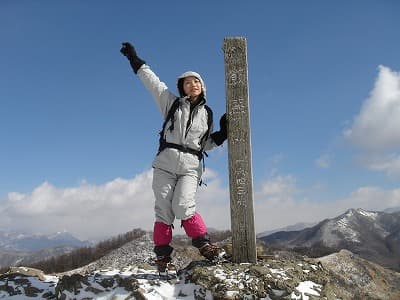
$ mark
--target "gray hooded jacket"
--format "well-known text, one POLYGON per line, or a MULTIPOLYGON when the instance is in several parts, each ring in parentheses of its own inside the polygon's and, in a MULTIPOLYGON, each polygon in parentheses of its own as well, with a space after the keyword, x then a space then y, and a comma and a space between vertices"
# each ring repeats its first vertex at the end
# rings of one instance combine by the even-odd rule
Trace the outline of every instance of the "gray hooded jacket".
MULTIPOLYGON (((204 106, 205 104, 205 99, 200 103, 190 113, 190 102, 187 96, 180 98, 180 105, 171 121, 166 124, 166 128, 164 135, 167 142, 182 145, 192 149, 199 150, 204 149, 205 151, 217 146, 211 137, 204 139, 204 145, 200 145, 203 137, 206 133, 208 128, 208 120, 207 111, 204 106), (166 130, 171 126, 170 122, 174 122, 173 130, 166 130)), ((201 177, 202 169, 201 162, 196 155, 189 153, 182 152, 176 149, 170 148, 166 148, 156 156, 153 162, 153 167, 162 169, 177 174, 190 174, 201 177)), ((152 95, 165 120, 171 106, 177 97, 168 88, 165 83, 161 81, 148 65, 143 64, 137 73, 142 82, 152 95)), ((204 95, 205 97, 205 85, 200 75, 194 72, 186 72, 177 79, 192 76, 197 78, 201 81, 204 95)), ((213 132, 211 127, 209 133, 213 132)))

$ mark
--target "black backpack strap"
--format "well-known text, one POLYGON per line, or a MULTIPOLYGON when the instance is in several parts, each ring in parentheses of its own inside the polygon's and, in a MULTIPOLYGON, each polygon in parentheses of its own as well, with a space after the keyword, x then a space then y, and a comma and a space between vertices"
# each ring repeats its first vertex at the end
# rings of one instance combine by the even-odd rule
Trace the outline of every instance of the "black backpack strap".
MULTIPOLYGON (((207 114, 207 123, 208 127, 206 132, 202 138, 201 139, 200 144, 202 148, 201 151, 203 155, 202 157, 203 171, 205 171, 205 161, 204 156, 208 157, 208 155, 204 150, 205 143, 206 141, 210 136, 212 127, 213 127, 213 112, 211 108, 209 106, 205 105, 204 106, 205 110, 206 108, 207 114)), ((200 186, 203 185, 207 186, 208 185, 204 183, 202 179, 200 179, 199 184, 200 186)))
POLYGON ((172 120, 173 118, 175 113, 179 106, 180 102, 180 98, 178 96, 174 101, 169 110, 162 126, 162 130, 159 133, 160 137, 159 138, 159 147, 157 155, 163 150, 166 148, 166 141, 164 137, 166 125, 171 119, 172 121, 169 130, 171 130, 171 132, 174 128, 174 121, 172 120))
POLYGON ((208 128, 206 132, 202 138, 201 139, 200 144, 202 147, 203 149, 206 140, 208 139, 211 133, 211 129, 213 126, 213 112, 211 108, 209 106, 205 105, 204 106, 205 110, 206 108, 207 114, 207 118, 208 116, 207 122, 208 128))
MULTIPOLYGON (((169 121, 173 119, 174 115, 180 104, 180 99, 178 96, 174 101, 169 110, 165 119, 162 127, 162 131, 160 133, 162 136, 163 137, 165 132, 165 128, 168 122, 169 121)), ((171 132, 174 128, 174 123, 172 120, 169 130, 171 130, 171 132)))

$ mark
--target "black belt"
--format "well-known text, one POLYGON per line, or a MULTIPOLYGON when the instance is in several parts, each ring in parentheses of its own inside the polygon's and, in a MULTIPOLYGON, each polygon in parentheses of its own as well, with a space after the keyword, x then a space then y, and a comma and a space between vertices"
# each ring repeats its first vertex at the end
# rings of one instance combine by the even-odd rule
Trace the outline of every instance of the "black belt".
POLYGON ((202 151, 193 149, 179 144, 171 143, 165 141, 161 141, 163 142, 160 142, 160 148, 159 146, 158 154, 166 148, 171 148, 176 149, 185 153, 189 153, 195 155, 200 159, 198 160, 202 160, 203 156, 203 152, 202 151))

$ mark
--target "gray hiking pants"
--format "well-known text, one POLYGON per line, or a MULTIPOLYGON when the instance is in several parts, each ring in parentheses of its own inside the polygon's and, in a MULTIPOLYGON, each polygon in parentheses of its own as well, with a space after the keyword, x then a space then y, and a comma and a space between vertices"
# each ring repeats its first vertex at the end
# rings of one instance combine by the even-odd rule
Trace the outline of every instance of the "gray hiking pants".
POLYGON ((158 168, 153 168, 153 181, 152 186, 155 197, 155 211, 156 221, 169 225, 173 224, 175 218, 183 220, 187 219, 193 216, 195 212, 195 195, 198 187, 199 177, 196 172, 182 175, 169 172, 158 168))

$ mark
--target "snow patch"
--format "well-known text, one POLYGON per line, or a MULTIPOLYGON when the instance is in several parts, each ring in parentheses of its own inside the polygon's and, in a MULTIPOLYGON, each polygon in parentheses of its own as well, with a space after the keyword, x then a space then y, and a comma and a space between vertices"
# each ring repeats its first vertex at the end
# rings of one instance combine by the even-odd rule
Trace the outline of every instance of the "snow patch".
POLYGON ((341 218, 343 219, 339 219, 336 223, 337 227, 337 230, 343 234, 346 240, 354 242, 360 243, 359 235, 356 231, 352 229, 347 218, 341 218))
POLYGON ((289 280, 290 278, 288 277, 283 269, 275 269, 271 268, 270 271, 271 273, 275 275, 275 273, 277 278, 282 278, 284 280, 289 280))
POLYGON ((298 296, 296 292, 292 292, 291 297, 292 300, 308 300, 309 296, 307 295, 319 296, 322 288, 322 286, 311 281, 303 281, 305 282, 300 282, 298 286, 295 288, 298 293, 300 293, 298 296))
POLYGON ((378 215, 376 212, 371 212, 360 209, 358 212, 360 212, 358 213, 366 217, 370 218, 374 220, 376 220, 378 215))

